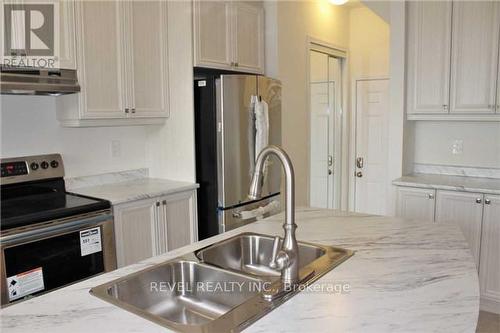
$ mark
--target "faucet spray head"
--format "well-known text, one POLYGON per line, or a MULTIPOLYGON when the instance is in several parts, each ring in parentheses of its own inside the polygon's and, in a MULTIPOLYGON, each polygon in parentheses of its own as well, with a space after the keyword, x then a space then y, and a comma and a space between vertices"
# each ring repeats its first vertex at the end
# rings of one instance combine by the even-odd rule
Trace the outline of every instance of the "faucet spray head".
POLYGON ((252 200, 256 200, 260 198, 261 196, 262 189, 261 188, 261 181, 262 175, 260 171, 256 170, 255 170, 252 177, 249 190, 248 198, 252 200))

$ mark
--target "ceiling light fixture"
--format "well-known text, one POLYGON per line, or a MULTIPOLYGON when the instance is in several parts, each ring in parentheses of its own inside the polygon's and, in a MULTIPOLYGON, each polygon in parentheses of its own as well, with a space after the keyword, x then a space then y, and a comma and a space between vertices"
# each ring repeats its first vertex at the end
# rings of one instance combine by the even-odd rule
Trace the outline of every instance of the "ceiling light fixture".
POLYGON ((349 1, 347 0, 329 0, 331 4, 341 6, 339 5, 343 5, 349 1))

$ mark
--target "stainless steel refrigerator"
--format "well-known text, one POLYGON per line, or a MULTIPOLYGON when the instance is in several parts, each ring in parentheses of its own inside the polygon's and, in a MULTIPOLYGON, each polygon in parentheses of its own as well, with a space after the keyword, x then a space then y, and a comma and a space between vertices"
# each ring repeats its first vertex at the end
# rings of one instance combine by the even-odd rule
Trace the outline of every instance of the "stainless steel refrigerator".
POLYGON ((262 188, 262 198, 252 201, 247 198, 251 176, 255 160, 255 140, 256 130, 254 102, 258 100, 266 102, 268 106, 269 131, 268 136, 268 144, 281 145, 281 81, 262 76, 250 75, 228 75, 206 74, 204 75, 195 75, 194 90, 195 98, 195 125, 197 182, 201 185, 198 194, 198 221, 199 239, 203 239, 255 221, 259 218, 268 216, 279 211, 281 176, 281 166, 272 156, 268 161, 262 188))

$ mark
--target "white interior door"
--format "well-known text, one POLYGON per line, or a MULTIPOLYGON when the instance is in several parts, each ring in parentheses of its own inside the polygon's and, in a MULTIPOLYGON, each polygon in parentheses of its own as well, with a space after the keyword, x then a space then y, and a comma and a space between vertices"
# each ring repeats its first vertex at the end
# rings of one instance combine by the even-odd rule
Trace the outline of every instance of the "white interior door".
POLYGON ((388 166, 388 143, 389 95, 389 80, 385 79, 374 79, 356 81, 356 145, 355 186, 355 211, 374 214, 387 214, 387 208, 389 181, 387 172, 388 166))
POLYGON ((330 208, 340 208, 340 164, 340 159, 335 157, 341 157, 341 131, 340 126, 342 93, 341 74, 341 60, 322 52, 310 51, 310 83, 309 87, 310 93, 310 203, 311 207, 330 208))

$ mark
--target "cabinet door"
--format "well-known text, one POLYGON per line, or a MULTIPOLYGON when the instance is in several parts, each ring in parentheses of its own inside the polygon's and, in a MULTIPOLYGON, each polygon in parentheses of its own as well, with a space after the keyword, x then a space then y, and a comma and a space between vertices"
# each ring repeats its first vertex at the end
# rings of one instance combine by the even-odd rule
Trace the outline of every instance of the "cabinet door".
MULTIPOLYGON (((0 26, 1 38, 0 48, 2 56, 9 56, 14 57, 27 55, 26 34, 24 21, 25 19, 25 12, 22 10, 24 1, 22 0, 14 0, 4 3, 4 1, 0 2, 0 17, 2 18, 0 26), (10 35, 5 29, 8 25, 10 28, 10 35), (9 10, 4 11, 5 9, 9 10)), ((6 60, 4 63, 8 63, 6 60)))
POLYGON ((74 0, 65 0, 67 1, 58 0, 59 6, 60 18, 59 22, 60 26, 59 60, 59 67, 67 69, 77 69, 76 58, 76 52, 75 21, 75 15, 74 0))
POLYGON ((156 201, 145 200, 114 206, 114 214, 116 242, 117 258, 118 267, 129 265, 150 257, 156 254, 154 247, 155 226, 158 214, 156 201))
POLYGON ((166 117, 168 113, 168 80, 167 9, 168 3, 164 1, 133 1, 127 3, 128 18, 127 22, 128 42, 126 47, 128 59, 127 69, 129 86, 130 116, 135 117, 166 117))
POLYGON ((453 36, 452 59, 451 88, 451 113, 495 113, 495 103, 498 57, 500 9, 500 4, 494 1, 454 1, 453 6, 453 36))
POLYGON ((231 3, 228 1, 203 1, 197 0, 193 2, 194 16, 194 44, 195 66, 231 69, 232 59, 232 54, 230 37, 231 29, 231 3))
POLYGON ((397 216, 401 217, 429 222, 434 221, 435 201, 435 190, 427 189, 404 187, 399 187, 397 190, 397 216))
MULTIPOLYGON (((24 4, 53 4, 58 5, 59 21, 59 31, 54 36, 59 38, 59 46, 55 50, 59 63, 54 67, 61 68, 76 69, 75 40, 74 2, 73 0, 20 0, 9 1, 9 4, 22 6, 24 4)), ((12 26, 10 39, 11 50, 6 50, 6 54, 26 55, 29 57, 28 51, 26 50, 24 17, 25 13, 21 10, 8 18, 12 26)), ((0 12, 3 19, 4 18, 2 5, 0 12)), ((3 24, 0 28, 3 37, 3 24)), ((1 49, 5 46, 2 44, 1 49)))
POLYGON ((80 118, 85 119, 112 118, 126 118, 125 110, 126 100, 125 101, 126 91, 124 73, 123 27, 124 7, 120 1, 76 1, 77 25, 78 57, 79 80, 81 85, 80 112, 80 118))
POLYGON ((483 194, 452 191, 437 191, 436 208, 436 222, 454 224, 460 227, 465 238, 468 243, 476 262, 477 267, 479 267, 480 244, 481 234, 481 229, 483 206, 482 202, 483 194))
POLYGON ((241 2, 233 2, 233 26, 232 30, 233 34, 233 41, 232 39, 235 66, 240 70, 249 72, 264 73, 264 9, 260 3, 249 4, 241 2))
POLYGON ((481 245, 480 278, 481 291, 482 297, 492 301, 500 302, 500 196, 489 195, 485 195, 485 199, 481 245))
POLYGON ((449 93, 450 56, 451 48, 451 25, 452 5, 451 1, 410 1, 408 5, 408 30, 407 55, 408 59, 407 76, 407 113, 412 114, 433 114, 448 113, 449 93))
POLYGON ((197 241, 196 199, 195 193, 193 190, 172 195, 162 198, 164 222, 164 227, 166 230, 166 247, 168 251, 170 251, 197 241))

